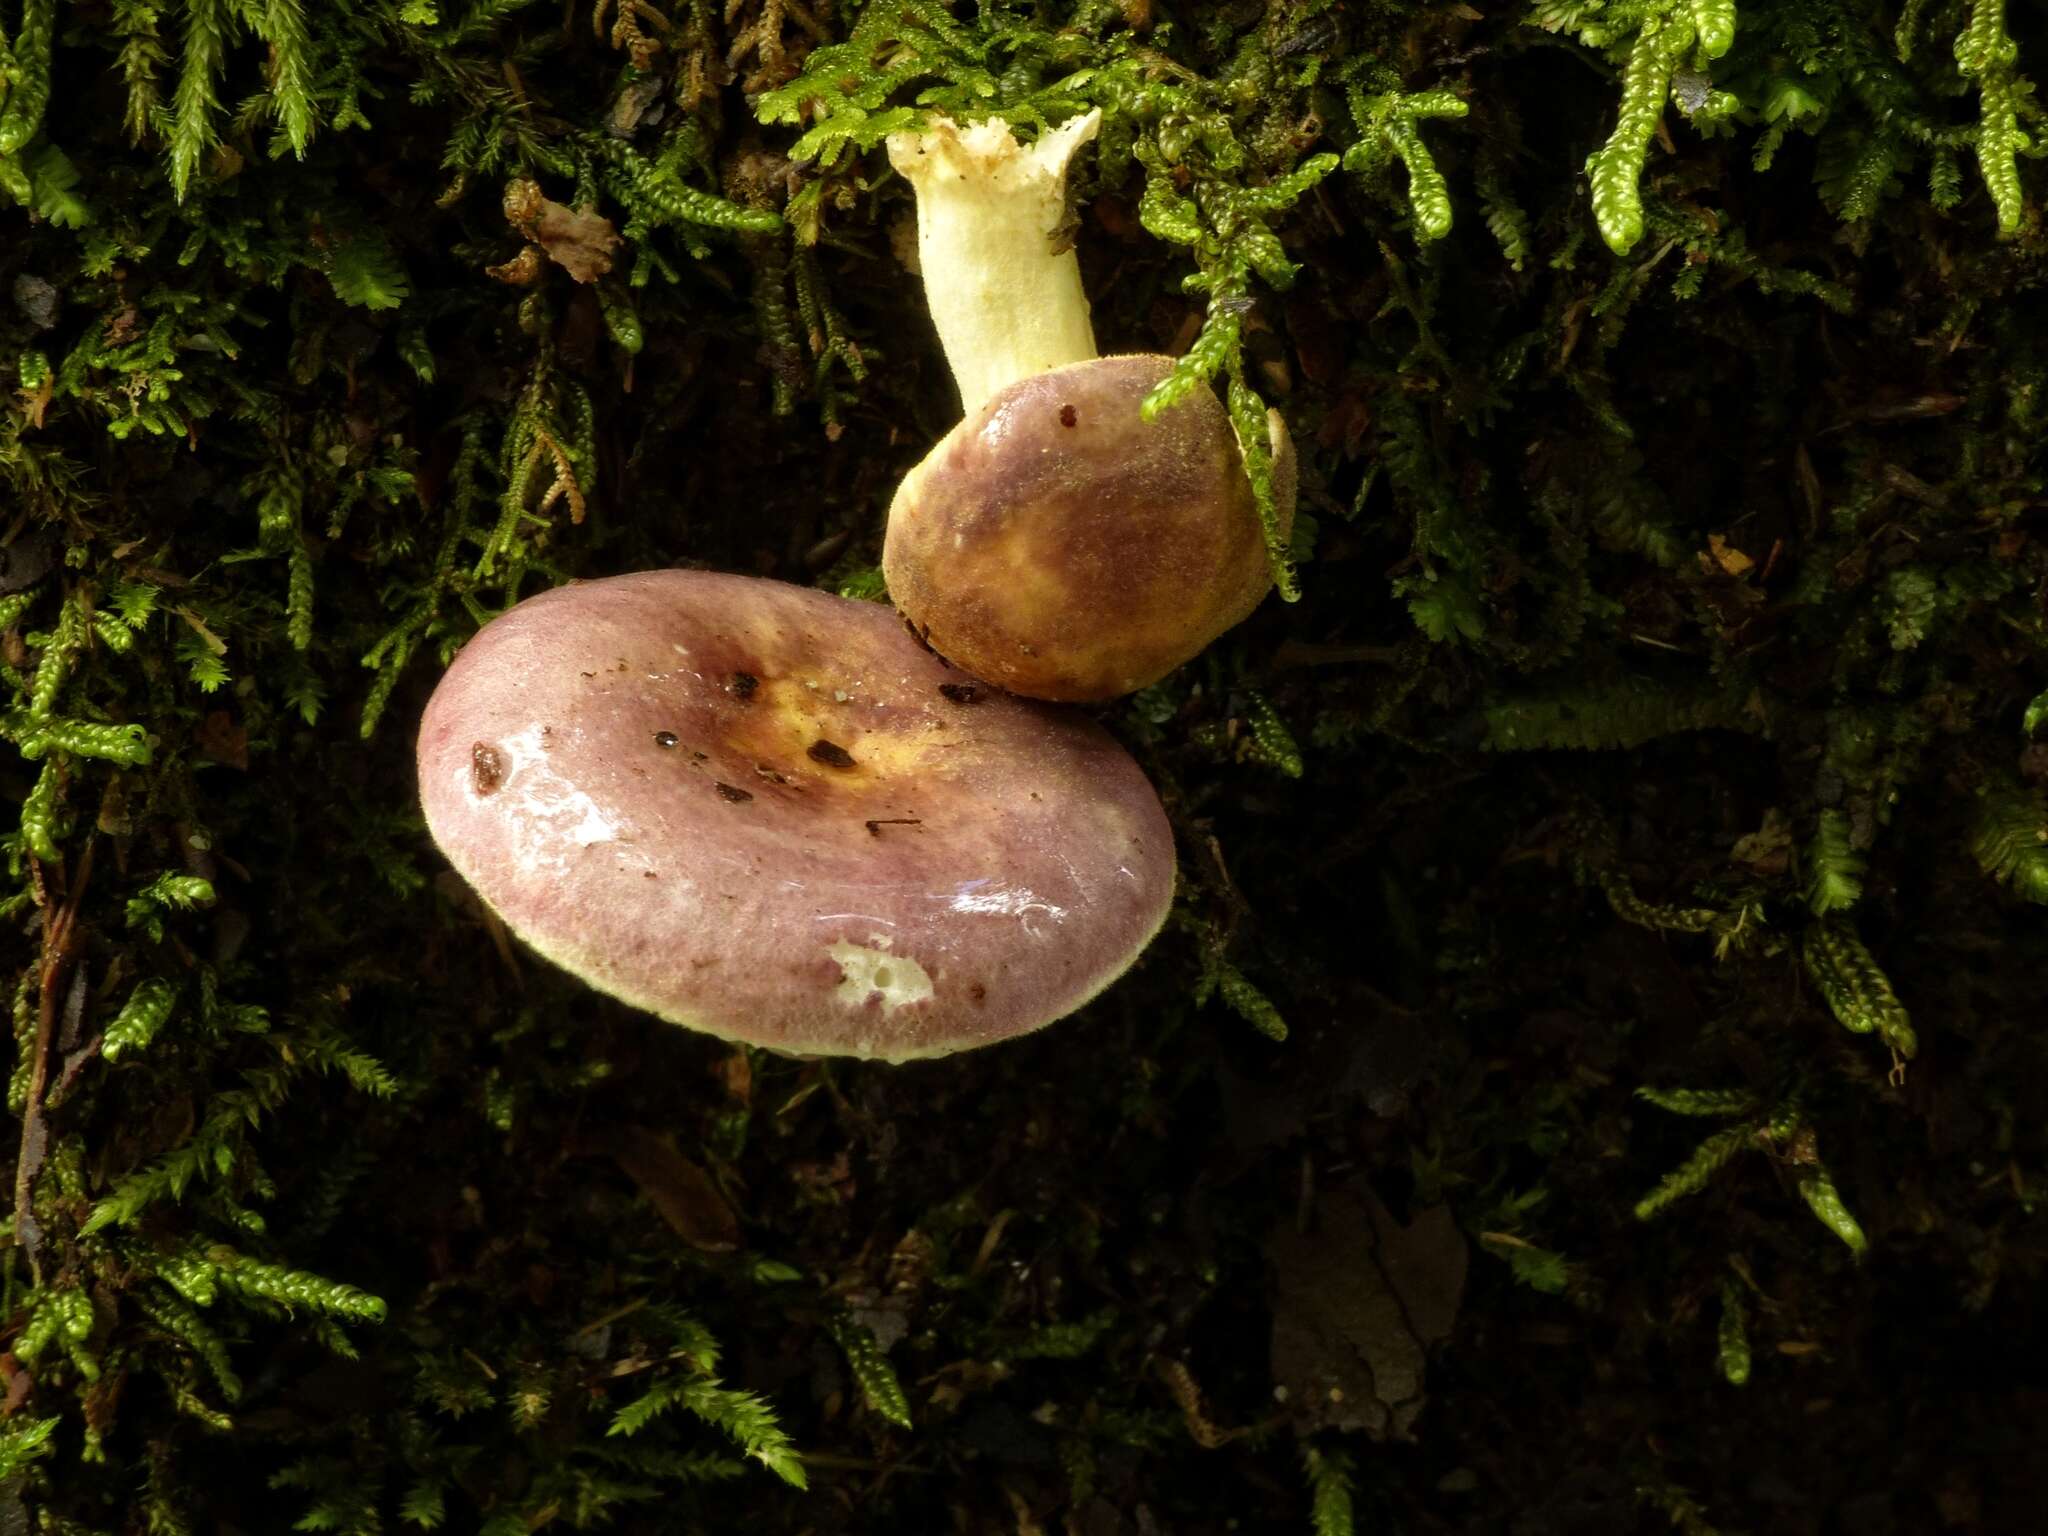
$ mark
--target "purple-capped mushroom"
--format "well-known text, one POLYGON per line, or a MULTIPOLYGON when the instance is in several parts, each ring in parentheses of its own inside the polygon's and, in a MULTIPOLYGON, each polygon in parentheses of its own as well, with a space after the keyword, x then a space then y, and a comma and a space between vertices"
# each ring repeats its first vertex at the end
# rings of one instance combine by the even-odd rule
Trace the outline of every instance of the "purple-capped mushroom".
POLYGON ((904 1060, 945 1054, 1029 1032, 1078 1008, 1125 971, 1161 926, 1171 901, 1175 854, 1164 810, 1135 762, 1094 722, 973 683, 916 644, 888 608, 757 578, 663 570, 566 586, 529 599, 485 627, 455 659, 426 709, 417 750, 422 797, 430 831, 459 873, 526 944, 606 993, 681 1025, 781 1051, 904 1060))

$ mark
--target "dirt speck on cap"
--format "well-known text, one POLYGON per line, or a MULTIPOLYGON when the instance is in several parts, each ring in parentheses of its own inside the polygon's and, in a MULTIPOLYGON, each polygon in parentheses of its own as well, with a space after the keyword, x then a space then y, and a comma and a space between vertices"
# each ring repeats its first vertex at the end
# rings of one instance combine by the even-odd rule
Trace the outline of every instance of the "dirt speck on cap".
POLYGON ((855 766, 855 760, 845 748, 826 739, 820 738, 809 747, 807 754, 812 760, 836 769, 849 769, 855 766))
POLYGON ((500 754, 494 746, 484 742, 478 742, 473 745, 471 756, 472 780, 476 795, 488 796, 496 792, 502 782, 504 769, 500 754))

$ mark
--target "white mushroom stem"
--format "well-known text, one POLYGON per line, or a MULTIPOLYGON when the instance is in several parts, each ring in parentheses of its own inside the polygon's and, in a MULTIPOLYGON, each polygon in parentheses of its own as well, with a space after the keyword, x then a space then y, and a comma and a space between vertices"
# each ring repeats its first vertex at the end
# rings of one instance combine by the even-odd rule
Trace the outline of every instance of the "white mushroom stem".
POLYGON ((968 414, 995 392, 1020 379, 1098 356, 1075 254, 1070 245, 1058 250, 1056 233, 1065 213, 1065 178, 1072 156, 1099 130, 1100 112, 1092 111, 1043 133, 1029 147, 1018 144, 1006 124, 994 118, 965 128, 944 117, 934 118, 926 132, 892 134, 886 142, 892 164, 911 182, 917 198, 919 261, 931 313, 968 414))

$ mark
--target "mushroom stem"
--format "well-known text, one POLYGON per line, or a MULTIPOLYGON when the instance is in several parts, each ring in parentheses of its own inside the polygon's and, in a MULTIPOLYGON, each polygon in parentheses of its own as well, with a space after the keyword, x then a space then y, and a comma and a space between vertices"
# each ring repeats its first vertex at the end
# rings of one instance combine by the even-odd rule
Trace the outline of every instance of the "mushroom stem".
POLYGON ((1065 174, 1075 151, 1095 136, 1101 120, 1097 110, 1042 133, 1029 147, 1018 144, 1006 124, 995 118, 963 128, 949 118, 935 117, 925 132, 892 134, 887 142, 891 162, 911 183, 917 196, 919 257, 930 310, 968 415, 993 393, 1020 379, 1098 356, 1074 250, 1056 237, 1065 215, 1065 174))

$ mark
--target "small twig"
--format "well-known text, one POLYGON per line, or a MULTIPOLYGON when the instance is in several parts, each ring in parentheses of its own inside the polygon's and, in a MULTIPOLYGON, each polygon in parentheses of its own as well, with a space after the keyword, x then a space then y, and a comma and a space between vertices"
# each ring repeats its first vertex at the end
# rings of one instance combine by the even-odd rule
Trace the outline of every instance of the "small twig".
POLYGON ((489 1381, 496 1382, 499 1378, 498 1373, 479 1355, 472 1349, 465 1347, 460 1352, 480 1370, 489 1381))
POLYGON ((619 1306, 577 1329, 572 1337, 585 1337, 640 1310, 649 1304, 649 1298, 642 1296, 619 1306))
MULTIPOLYGON (((57 1031, 64 979, 74 959, 77 915, 92 872, 95 843, 90 834, 79 859, 77 874, 62 905, 53 909, 46 904, 38 982, 38 1022, 32 1052, 15 1181, 15 1241, 27 1253, 34 1285, 42 1284, 39 1253, 41 1232, 33 1216, 33 1185, 42 1165, 47 1142, 43 1110, 51 1047, 57 1031)), ((43 886, 40 863, 31 860, 37 887, 43 886)))
POLYGON ((1227 1428, 1216 1425, 1206 1414, 1200 1389, 1188 1367, 1177 1360, 1157 1358, 1154 1362, 1156 1372, 1164 1381, 1179 1407, 1191 1438, 1203 1449, 1217 1449, 1252 1432, 1246 1427, 1227 1428))

